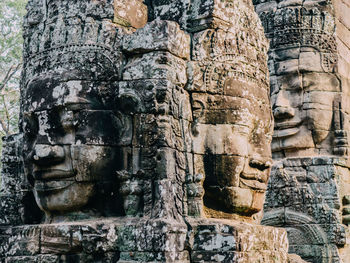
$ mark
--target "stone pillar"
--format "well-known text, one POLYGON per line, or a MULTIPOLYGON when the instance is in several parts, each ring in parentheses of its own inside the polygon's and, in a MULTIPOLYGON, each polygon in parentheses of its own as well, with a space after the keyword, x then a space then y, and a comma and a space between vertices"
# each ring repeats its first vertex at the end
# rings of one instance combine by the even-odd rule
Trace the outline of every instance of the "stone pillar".
POLYGON ((25 208, 24 210, 26 196, 28 199, 31 194, 31 190, 27 181, 24 177, 23 166, 21 160, 20 149, 23 143, 21 135, 13 135, 8 137, 3 138, 1 183, 1 193, 0 197, 2 210, 1 209, 0 224, 1 226, 16 225, 23 224, 25 220, 25 208))
POLYGON ((296 253, 306 260, 312 262, 346 262, 349 257, 349 234, 347 218, 348 197, 350 189, 348 180, 349 174, 348 154, 349 106, 348 100, 349 82, 346 32, 344 26, 344 17, 338 6, 348 7, 341 1, 257 1, 253 3, 264 27, 266 36, 270 40, 269 63, 271 90, 271 100, 275 123, 272 145, 274 164, 271 175, 265 208, 264 224, 285 227, 289 233, 290 252, 296 253))
MULTIPOLYGON (((350 11, 350 6, 347 1, 343 1, 335 0, 333 2, 335 13, 336 37, 338 56, 338 71, 343 84, 343 88, 344 96, 347 100, 344 107, 346 110, 346 114, 349 114, 349 102, 350 80, 350 23, 349 16, 347 15, 350 11)), ((342 200, 342 204, 343 224, 348 225, 347 234, 347 238, 350 239, 350 231, 349 227, 350 223, 350 189, 349 174, 344 172, 344 176, 341 177, 340 196, 342 200)), ((350 257, 350 245, 348 241, 344 247, 339 249, 340 257, 344 259, 344 260, 350 257)))

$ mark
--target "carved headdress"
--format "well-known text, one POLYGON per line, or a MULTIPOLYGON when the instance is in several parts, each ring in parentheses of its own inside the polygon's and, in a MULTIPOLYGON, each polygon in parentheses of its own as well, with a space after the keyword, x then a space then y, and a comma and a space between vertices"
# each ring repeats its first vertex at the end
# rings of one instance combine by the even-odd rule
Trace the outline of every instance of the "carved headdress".
POLYGON ((307 8, 300 6, 294 6, 281 8, 276 11, 273 10, 260 13, 260 17, 265 30, 266 35, 270 40, 270 50, 279 49, 305 47, 310 47, 316 49, 321 55, 323 71, 328 72, 333 72, 337 62, 336 52, 337 54, 335 35, 335 24, 334 17, 328 12, 316 7, 307 8))
POLYGON ((91 18, 83 23, 73 23, 68 25, 61 20, 59 20, 52 24, 45 25, 45 29, 34 28, 31 34, 25 37, 26 48, 24 54, 25 71, 24 74, 25 83, 34 77, 49 72, 60 72, 79 71, 82 79, 86 79, 106 81, 114 80, 119 78, 119 71, 122 61, 119 41, 123 33, 121 28, 117 28, 113 23, 104 21, 99 23, 91 18))
POLYGON ((255 83, 260 87, 269 88, 267 60, 268 42, 263 32, 261 23, 257 15, 252 15, 252 7, 248 4, 244 5, 237 2, 226 1, 217 3, 218 6, 214 7, 212 13, 205 17, 206 13, 200 14, 194 14, 191 21, 193 26, 192 30, 202 30, 203 27, 212 28, 217 28, 207 30, 205 35, 200 33, 194 36, 194 40, 202 45, 195 46, 194 55, 196 56, 206 64, 206 68, 204 78, 204 85, 208 88, 221 87, 227 78, 240 80, 244 82, 255 83))

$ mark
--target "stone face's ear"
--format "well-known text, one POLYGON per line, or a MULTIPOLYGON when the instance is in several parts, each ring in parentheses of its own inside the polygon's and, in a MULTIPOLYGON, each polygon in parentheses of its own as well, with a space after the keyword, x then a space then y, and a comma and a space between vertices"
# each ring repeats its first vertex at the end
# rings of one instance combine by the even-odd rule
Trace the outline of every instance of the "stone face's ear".
POLYGON ((205 102, 202 101, 197 99, 198 100, 194 100, 192 105, 193 117, 195 122, 199 120, 203 115, 205 111, 206 105, 205 107, 205 102))
POLYGON ((344 113, 342 107, 341 97, 339 95, 333 102, 333 116, 334 138, 334 145, 333 152, 334 154, 343 156, 347 154, 348 152, 348 143, 347 132, 344 128, 344 113))
POLYGON ((142 205, 143 197, 143 193, 144 177, 144 173, 141 169, 135 174, 131 174, 125 170, 117 171, 117 177, 120 181, 120 185, 119 194, 123 197, 123 201, 124 211, 126 215, 130 217, 141 216, 143 212, 142 210, 143 204, 142 205))
POLYGON ((133 127, 132 116, 123 113, 119 111, 115 112, 115 114, 117 122, 116 128, 118 131, 118 137, 117 142, 116 142, 118 146, 127 146, 131 144, 133 133, 133 127))
POLYGON ((342 97, 338 96, 334 99, 333 104, 333 125, 335 130, 342 130, 343 128, 344 117, 342 111, 342 105, 341 98, 342 97))

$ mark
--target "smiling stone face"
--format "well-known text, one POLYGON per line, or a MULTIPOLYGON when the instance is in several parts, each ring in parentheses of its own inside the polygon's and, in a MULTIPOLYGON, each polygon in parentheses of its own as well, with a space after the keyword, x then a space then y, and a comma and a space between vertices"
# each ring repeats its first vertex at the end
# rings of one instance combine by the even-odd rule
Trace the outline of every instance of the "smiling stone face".
POLYGON ((283 152, 285 156, 302 155, 310 155, 317 154, 318 150, 325 152, 331 148, 332 143, 330 137, 334 112, 333 107, 335 101, 340 92, 340 84, 335 74, 327 73, 308 73, 300 74, 291 72, 291 73, 277 77, 276 82, 272 81, 271 90, 271 97, 274 117, 275 119, 275 130, 273 138, 272 147, 272 152, 283 152))
POLYGON ((262 209, 271 163, 271 155, 270 146, 272 130, 272 119, 268 96, 268 88, 260 87, 255 83, 250 83, 230 77, 224 81, 224 88, 222 94, 207 94, 199 93, 193 94, 193 106, 196 125, 195 129, 196 133, 193 144, 196 155, 195 164, 197 168, 197 172, 205 174, 204 189, 205 189, 204 202, 207 217, 230 217, 230 214, 236 214, 250 216, 258 212, 262 209))
POLYGON ((92 213, 92 199, 98 195, 99 188, 104 187, 100 185, 113 182, 116 170, 120 165, 118 146, 122 120, 110 109, 111 105, 106 99, 108 94, 104 93, 109 85, 101 83, 97 84, 92 81, 83 81, 65 78, 64 74, 53 77, 38 77, 29 82, 25 94, 23 126, 25 137, 25 159, 27 176, 33 180, 35 198, 39 206, 47 214, 47 219, 66 214, 85 211, 92 213))
MULTIPOLYGON (((273 130, 273 121, 270 104, 269 92, 267 58, 267 43, 258 18, 249 5, 234 3, 220 2, 218 10, 225 15, 228 27, 219 21, 212 22, 208 29, 194 33, 193 40, 193 84, 191 88, 192 104, 192 110, 194 119, 193 134, 194 168, 196 175, 204 175, 204 195, 203 200, 205 216, 211 218, 221 218, 254 221, 259 221, 259 213, 263 207, 264 199, 271 163, 271 151, 270 146, 273 130)), ((194 15, 194 20, 198 25, 204 22, 194 15)))

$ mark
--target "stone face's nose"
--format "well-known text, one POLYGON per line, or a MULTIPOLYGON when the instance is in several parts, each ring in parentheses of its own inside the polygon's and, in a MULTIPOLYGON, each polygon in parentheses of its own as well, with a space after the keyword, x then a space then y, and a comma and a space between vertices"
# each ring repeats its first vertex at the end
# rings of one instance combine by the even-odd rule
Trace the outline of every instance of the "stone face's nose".
POLYGON ((39 145, 35 145, 34 150, 33 159, 35 163, 44 165, 47 164, 56 163, 64 160, 65 156, 63 147, 58 145, 47 145, 37 144, 39 145))
POLYGON ((281 119, 290 118, 294 117, 295 113, 295 110, 291 107, 289 99, 286 97, 283 90, 280 90, 278 94, 277 95, 275 102, 273 106, 273 112, 275 119, 281 119))

